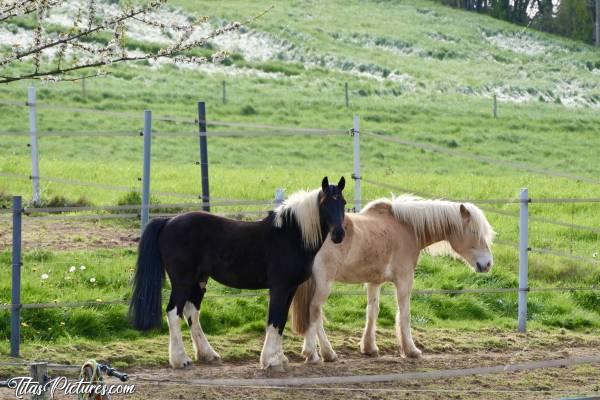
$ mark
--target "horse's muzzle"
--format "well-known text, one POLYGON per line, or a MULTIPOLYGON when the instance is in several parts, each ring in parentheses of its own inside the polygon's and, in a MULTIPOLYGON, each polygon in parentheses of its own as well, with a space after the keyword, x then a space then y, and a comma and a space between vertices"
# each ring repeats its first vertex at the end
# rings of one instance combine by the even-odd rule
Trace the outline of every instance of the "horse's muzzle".
POLYGON ((489 272, 491 269, 492 265, 491 261, 486 262, 488 263, 483 264, 479 262, 476 262, 476 268, 477 272, 484 273, 489 272))
POLYGON ((345 236, 345 231, 341 228, 337 228, 331 231, 331 240, 336 244, 338 244, 342 242, 345 236))

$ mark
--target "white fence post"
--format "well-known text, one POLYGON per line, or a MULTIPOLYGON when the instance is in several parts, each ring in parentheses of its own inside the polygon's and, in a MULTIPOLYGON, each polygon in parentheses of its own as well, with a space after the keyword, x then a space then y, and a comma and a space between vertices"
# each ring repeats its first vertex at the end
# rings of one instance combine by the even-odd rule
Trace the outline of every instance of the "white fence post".
POLYGON ((527 188, 522 188, 520 194, 520 211, 519 234, 519 281, 518 304, 518 332, 526 332, 527 308, 527 300, 529 288, 528 285, 528 254, 529 250, 528 241, 528 208, 529 200, 527 188))
POLYGON ((141 219, 141 232, 142 234, 149 220, 150 181, 150 171, 151 149, 152 125, 152 111, 148 110, 144 110, 144 127, 143 134, 144 138, 143 157, 143 167, 142 190, 141 219))
POLYGON ((28 90, 28 100, 27 104, 29 107, 29 125, 30 141, 29 145, 31 150, 32 169, 32 173, 31 177, 33 186, 33 192, 32 203, 35 205, 40 205, 41 201, 41 196, 39 186, 39 171, 38 150, 36 118, 36 92, 35 87, 31 86, 28 90))
POLYGON ((354 207, 354 212, 360 212, 361 208, 361 189, 360 162, 360 149, 359 118, 356 114, 354 117, 353 135, 354 147, 354 168, 352 176, 354 180, 355 184, 354 207))
POLYGON ((279 207, 284 201, 285 199, 285 189, 281 188, 277 188, 275 192, 275 196, 274 200, 275 208, 279 207))

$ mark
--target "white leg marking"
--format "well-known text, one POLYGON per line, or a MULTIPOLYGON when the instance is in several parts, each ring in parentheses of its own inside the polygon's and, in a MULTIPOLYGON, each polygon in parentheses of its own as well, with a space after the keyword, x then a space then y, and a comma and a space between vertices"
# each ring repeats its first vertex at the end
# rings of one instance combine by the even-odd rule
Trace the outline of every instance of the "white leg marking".
MULTIPOLYGON (((320 268, 313 266, 313 273, 315 277, 316 286, 314 295, 310 307, 312 335, 317 335, 320 347, 320 354, 324 361, 329 362, 337 361, 337 355, 333 349, 328 339, 323 326, 323 316, 322 307, 327 300, 331 291, 331 283, 327 278, 327 273, 320 268)), ((319 358, 315 353, 307 356, 306 362, 318 362, 319 358)), ((323 265, 319 263, 318 265, 323 265)))
POLYGON ((283 352, 282 343, 282 335, 280 335, 278 330, 273 325, 269 325, 266 331, 266 335, 260 359, 261 368, 265 369, 270 368, 277 370, 283 370, 288 361, 283 352))
POLYGON ((380 294, 381 284, 367 283, 367 288, 368 302, 366 312, 366 324, 360 344, 360 349, 361 353, 369 355, 377 355, 379 350, 376 344, 376 324, 379 312, 380 294))
POLYGON ((333 349, 331 344, 328 339, 324 329, 322 315, 317 322, 317 335, 319 340, 320 348, 320 353, 324 361, 328 362, 332 362, 337 361, 338 357, 333 349))
POLYGON ((316 324, 311 322, 310 326, 304 336, 304 341, 302 350, 302 354, 305 358, 305 363, 311 364, 320 362, 320 359, 317 350, 317 343, 316 324))
POLYGON ((396 316, 396 331, 398 340, 404 351, 404 353, 407 357, 416 358, 420 358, 422 353, 415 345, 411 335, 410 318, 410 300, 414 276, 414 269, 411 268, 411 272, 409 276, 398 280, 396 284, 398 308, 396 316))
POLYGON ((217 361, 221 358, 214 350, 208 341, 203 331, 199 321, 199 313, 197 308, 191 302, 187 301, 184 307, 183 314, 190 327, 192 340, 197 361, 210 362, 217 361))
POLYGON ((180 320, 179 316, 177 314, 177 306, 167 313, 167 319, 169 327, 169 359, 170 365, 174 368, 183 368, 191 365, 191 360, 185 352, 183 344, 180 320))

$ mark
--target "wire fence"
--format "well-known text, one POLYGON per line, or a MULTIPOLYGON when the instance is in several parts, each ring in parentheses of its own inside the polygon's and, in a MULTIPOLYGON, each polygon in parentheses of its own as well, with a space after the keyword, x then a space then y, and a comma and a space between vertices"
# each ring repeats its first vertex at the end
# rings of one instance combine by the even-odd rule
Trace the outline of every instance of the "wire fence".
MULTIPOLYGON (((204 124, 233 128, 239 131, 219 130, 199 133, 180 129, 172 131, 152 131, 152 137, 228 137, 291 136, 295 135, 316 136, 347 135, 349 130, 339 129, 302 128, 249 123, 201 120, 163 115, 153 117, 154 120, 192 125, 204 124)), ((429 144, 417 142, 373 132, 360 132, 365 136, 373 139, 436 152, 499 166, 505 166, 547 176, 566 178, 588 183, 599 184, 600 180, 559 171, 552 171, 509 160, 501 160, 429 144)), ((78 207, 25 207, 24 214, 35 220, 54 219, 140 219, 141 204, 120 206, 78 207)), ((233 200, 213 198, 209 201, 183 203, 151 204, 147 208, 155 211, 154 216, 173 216, 175 211, 211 207, 272 207, 276 205, 275 201, 259 200, 233 200)), ((574 287, 528 288, 484 288, 413 290, 414 296, 479 294, 534 292, 556 292, 597 291, 598 287, 574 287)), ((11 179, 28 179, 117 191, 142 192, 134 186, 118 185, 54 177, 0 172, 0 176, 11 179)), ((28 309, 49 308, 64 308, 118 305, 127 304, 124 300, 92 301, 61 303, 37 303, 19 304, 18 308, 28 309)), ((108 132, 67 132, 57 131, 35 132, 39 136, 87 137, 92 136, 144 136, 139 130, 108 132)), ((528 252, 542 254, 595 264, 600 263, 597 259, 543 247, 529 247, 528 252)), ((529 216, 530 221, 598 234, 600 228, 535 216, 529 216)), ((528 198, 528 203, 557 204, 600 203, 600 198, 528 198)), ((85 108, 59 107, 66 112, 89 112, 109 116, 141 119, 141 113, 118 112, 85 108)), ((433 199, 437 196, 360 176, 359 181, 375 186, 402 192, 408 192, 433 199)), ((498 199, 453 199, 457 201, 493 206, 521 204, 522 200, 515 198, 498 199)), ((207 295, 208 298, 265 297, 268 293, 239 293, 237 294, 207 295)), ((155 191, 153 195, 178 198, 197 199, 202 197, 194 194, 155 191)), ((514 212, 485 206, 484 211, 514 218, 520 217, 514 212)), ((230 213, 241 217, 263 214, 270 210, 234 211, 230 213)), ((333 292, 333 296, 363 296, 364 292, 345 292, 333 292)), ((1 135, 28 136, 30 132, 16 131, 5 131, 1 135)), ((52 109, 59 106, 49 104, 36 103, 37 107, 52 109)), ((497 240, 498 244, 518 248, 518 244, 497 240)), ((16 106, 28 106, 18 102, 0 102, 5 105, 16 106)), ((0 310, 8 310, 17 307, 10 304, 2 304, 0 310)), ((9 210, 0 210, 0 214, 8 214, 9 210)), ((384 291, 384 295, 394 295, 384 291)), ((359 133, 353 129, 350 133, 359 133)))
MULTIPOLYGON (((517 287, 507 288, 479 288, 457 289, 415 289, 411 292, 412 296, 460 295, 479 294, 515 294, 521 291, 533 293, 562 292, 577 292, 581 291, 592 292, 600 292, 600 286, 596 287, 533 287, 521 289, 517 287)), ((0 304, 0 310, 10 310, 15 308, 24 309, 72 308, 91 307, 101 307, 117 305, 127 305, 130 303, 125 300, 87 300, 89 301, 67 302, 22 303, 17 305, 7 304, 0 304)), ((267 298, 269 293, 262 291, 263 292, 251 291, 253 292, 212 294, 208 292, 203 299, 228 299, 251 298, 267 298)), ((366 291, 345 291, 333 290, 329 297, 359 297, 366 296, 366 291)), ((389 290, 381 290, 380 295, 392 297, 396 296, 396 292, 389 290)))
MULTIPOLYGON (((535 167, 524 163, 508 160, 498 159, 457 150, 441 146, 404 139, 396 135, 391 135, 387 133, 362 131, 361 134, 375 139, 420 149, 427 150, 500 166, 505 166, 546 176, 559 177, 594 184, 600 184, 600 179, 577 175, 562 171, 553 171, 543 168, 535 167)), ((314 128, 302 128, 253 123, 212 120, 201 121, 196 119, 165 115, 157 115, 152 118, 159 121, 198 125, 200 121, 211 126, 222 126, 255 129, 261 130, 256 132, 207 132, 206 136, 262 136, 278 134, 276 132, 264 132, 264 130, 274 130, 283 135, 338 135, 347 134, 349 130, 314 128)), ((64 112, 93 113, 109 116, 121 117, 140 120, 141 112, 124 112, 78 107, 66 107, 62 105, 43 103, 35 103, 36 107, 52 109, 59 109, 64 112)), ((42 132, 38 135, 70 136, 95 135, 133 136, 140 135, 140 132, 42 132)), ((198 132, 153 133, 153 135, 188 136, 198 137, 198 132)), ((28 107, 28 102, 8 101, 0 101, 0 105, 19 106, 28 107)), ((29 132, 0 132, 0 135, 12 134, 23 135, 29 135, 29 132)))
MULTIPOLYGON (((289 129, 289 130, 242 131, 213 131, 198 133, 200 132, 164 131, 152 131, 152 137, 191 137, 195 138, 202 137, 258 137, 281 136, 333 136, 346 135, 347 132, 341 131, 289 129)), ((74 131, 72 132, 64 131, 35 132, 37 136, 72 137, 117 137, 121 136, 126 137, 132 137, 143 136, 143 133, 130 131, 129 132, 107 131, 101 131, 97 132, 89 131, 74 131)), ((30 137, 30 132, 0 131, 0 136, 17 136, 30 137)))
MULTIPOLYGON (((143 190, 133 185, 130 186, 84 181, 76 179, 70 179, 54 177, 40 176, 35 177, 31 175, 14 173, 0 172, 0 176, 17 180, 31 180, 35 178, 39 179, 41 181, 53 182, 62 184, 95 188, 99 189, 126 192, 140 192, 143 190)), ((189 199, 201 199, 203 196, 189 193, 172 192, 156 191, 152 191, 152 195, 176 198, 189 199)), ((210 198, 219 201, 231 200, 213 196, 210 198)), ((0 214, 2 211, 0 208, 0 214)))
MULTIPOLYGON (((157 121, 179 123, 191 125, 197 125, 201 122, 209 126, 221 126, 252 129, 271 130, 283 132, 292 132, 299 135, 308 134, 348 134, 347 130, 328 128, 302 128, 291 126, 274 125, 243 122, 238 122, 214 120, 200 120, 196 118, 189 118, 177 116, 163 115, 156 115, 152 118, 157 121)), ((35 107, 51 109, 58 109, 64 112, 101 114, 106 116, 119 117, 139 120, 143 110, 136 112, 125 112, 79 107, 66 107, 63 105, 37 102, 35 107)), ((29 107, 28 102, 8 101, 0 101, 0 105, 23 107, 29 107)), ((14 131, 12 132, 0 132, 0 135, 4 134, 15 135, 30 134, 27 132, 14 131)), ((61 132, 67 135, 73 134, 73 132, 61 132)), ((198 131, 192 134, 198 137, 198 131)), ((50 135, 54 132, 46 132, 50 135)), ((139 135, 138 131, 133 135, 139 135)), ((97 132, 100 134, 108 132, 97 132)))
POLYGON ((391 136, 378 133, 365 132, 360 133, 372 138, 415 148, 443 153, 452 156, 490 164, 498 166, 507 166, 515 169, 551 177, 558 177, 593 184, 600 184, 600 179, 577 175, 571 173, 560 171, 554 171, 544 168, 535 167, 527 164, 509 160, 499 159, 462 151, 452 149, 445 147, 403 139, 395 135, 391 136))

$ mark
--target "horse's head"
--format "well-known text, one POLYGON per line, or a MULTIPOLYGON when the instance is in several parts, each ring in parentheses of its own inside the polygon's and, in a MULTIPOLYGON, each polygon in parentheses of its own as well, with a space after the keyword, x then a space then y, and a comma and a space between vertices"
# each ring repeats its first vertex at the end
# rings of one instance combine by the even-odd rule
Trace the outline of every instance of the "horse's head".
POLYGON ((341 243, 345 235, 343 224, 344 219, 346 202, 342 192, 345 186, 345 178, 342 176, 337 185, 330 185, 327 177, 324 177, 322 181, 322 190, 319 196, 319 211, 327 226, 328 232, 331 236, 331 240, 335 243, 341 243))
POLYGON ((493 263, 493 259, 490 246, 493 235, 493 231, 482 212, 476 207, 471 205, 471 211, 464 204, 460 204, 460 214, 462 218, 462 230, 457 231, 448 238, 448 241, 455 252, 457 253, 473 267, 476 272, 487 272, 491 270, 493 263))

